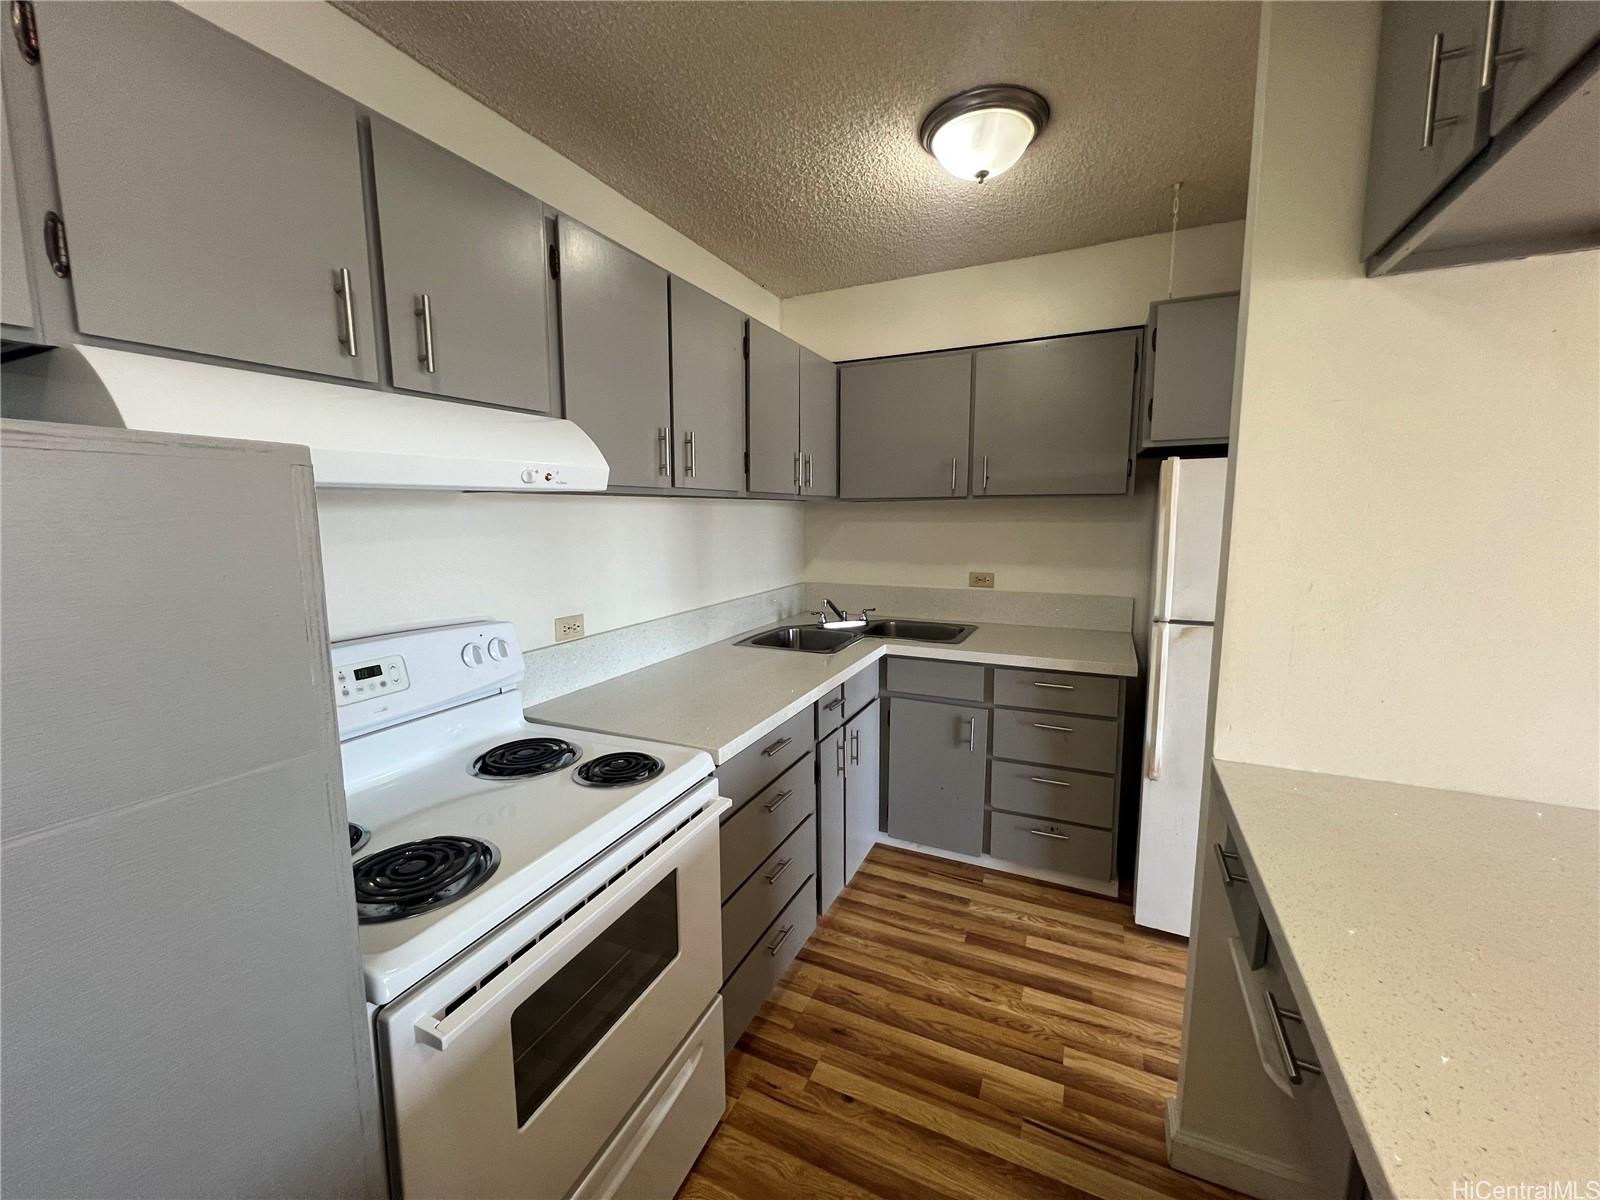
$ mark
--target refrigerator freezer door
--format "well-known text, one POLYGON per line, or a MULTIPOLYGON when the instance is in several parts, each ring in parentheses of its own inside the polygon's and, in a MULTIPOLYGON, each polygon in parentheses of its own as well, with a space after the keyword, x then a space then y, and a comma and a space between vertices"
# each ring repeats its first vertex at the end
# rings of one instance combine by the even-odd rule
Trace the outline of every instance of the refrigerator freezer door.
POLYGON ((1157 623, 1151 628, 1151 674, 1148 703, 1134 902, 1135 923, 1186 936, 1189 931, 1205 754, 1204 742, 1210 680, 1213 633, 1212 626, 1157 623))
POLYGON ((1221 547, 1223 507, 1227 465, 1227 459, 1191 459, 1167 458, 1161 468, 1158 533, 1156 537, 1152 621, 1210 622, 1214 620, 1221 547))

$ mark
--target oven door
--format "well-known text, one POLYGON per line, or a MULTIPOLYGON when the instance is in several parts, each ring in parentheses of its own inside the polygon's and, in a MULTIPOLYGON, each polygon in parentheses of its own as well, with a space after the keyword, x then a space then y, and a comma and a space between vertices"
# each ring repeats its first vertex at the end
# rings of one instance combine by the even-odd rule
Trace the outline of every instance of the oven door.
POLYGON ((562 1197, 571 1191, 714 1000, 721 978, 718 824, 729 804, 708 780, 442 970, 379 1012, 378 1037, 399 1191, 410 1197, 562 1197))

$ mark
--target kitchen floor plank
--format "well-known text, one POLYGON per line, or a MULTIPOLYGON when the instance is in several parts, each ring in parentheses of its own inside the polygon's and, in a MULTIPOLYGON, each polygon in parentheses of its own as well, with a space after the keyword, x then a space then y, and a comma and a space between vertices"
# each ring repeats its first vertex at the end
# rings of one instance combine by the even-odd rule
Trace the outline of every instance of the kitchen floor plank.
POLYGON ((880 844, 824 918, 729 1058, 726 1115, 679 1194, 679 1200, 775 1200, 809 1198, 975 1200, 999 1195, 1128 1200, 1235 1200, 1234 1194, 1174 1171, 1165 1163, 1164 1103, 1174 1093, 1186 952, 1182 941, 1135 927, 1128 904, 880 844))

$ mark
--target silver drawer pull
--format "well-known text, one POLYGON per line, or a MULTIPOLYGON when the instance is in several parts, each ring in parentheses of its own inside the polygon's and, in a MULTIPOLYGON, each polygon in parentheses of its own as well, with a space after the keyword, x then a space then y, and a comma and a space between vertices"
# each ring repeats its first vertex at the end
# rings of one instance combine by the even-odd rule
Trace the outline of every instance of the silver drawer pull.
POLYGON ((1239 855, 1235 852, 1226 850, 1221 843, 1214 843, 1214 849, 1221 872, 1224 885, 1230 887, 1236 883, 1248 883, 1248 878, 1243 875, 1234 875, 1230 864, 1239 860, 1239 855))
POLYGON ((1051 724, 1034 722, 1032 724, 1034 728, 1047 731, 1059 732, 1069 734, 1074 732, 1073 728, 1051 724))
POLYGON ((783 928, 773 942, 767 945, 767 952, 772 956, 776 956, 779 950, 793 932, 794 927, 792 924, 783 928))
POLYGON ((780 751, 793 740, 789 737, 783 737, 778 740, 761 751, 762 757, 771 757, 780 751))
POLYGON ((338 340, 345 345, 347 355, 355 359, 358 355, 351 273, 347 268, 340 268, 335 272, 334 283, 334 291, 341 297, 344 327, 338 340))
POLYGON ((1072 784, 1068 782, 1041 777, 1029 777, 1032 782, 1063 788, 1070 788, 1072 784))
POLYGON ((769 813, 773 812, 793 794, 793 789, 786 789, 776 794, 770 802, 764 805, 764 810, 769 813))
POLYGON ((765 881, 768 885, 774 885, 791 864, 793 860, 791 858, 782 860, 778 863, 772 872, 763 877, 765 881))
POLYGON ((1037 688, 1074 691, 1075 689, 1074 685, 1036 681, 1031 685, 1037 688))
POLYGON ((1282 1008, 1276 1000, 1271 990, 1267 989, 1264 993, 1275 1041, 1284 1063, 1286 1074, 1291 1084, 1298 1085, 1304 1081, 1304 1074, 1322 1075, 1320 1067, 1317 1063, 1298 1058, 1289 1044, 1283 1024, 1286 1019, 1304 1025, 1302 1015, 1295 1011, 1282 1008))
POLYGON ((431 313, 431 296, 427 293, 422 293, 417 295, 413 314, 421 320, 421 343, 418 354, 418 360, 424 371, 435 374, 435 365, 432 318, 431 313))
POLYGON ((843 702, 843 696, 834 699, 823 706, 825 711, 832 711, 842 706, 843 702))
POLYGON ((1070 840, 1070 835, 1068 835, 1048 830, 1034 828, 1028 831, 1031 835, 1058 840, 1070 840))

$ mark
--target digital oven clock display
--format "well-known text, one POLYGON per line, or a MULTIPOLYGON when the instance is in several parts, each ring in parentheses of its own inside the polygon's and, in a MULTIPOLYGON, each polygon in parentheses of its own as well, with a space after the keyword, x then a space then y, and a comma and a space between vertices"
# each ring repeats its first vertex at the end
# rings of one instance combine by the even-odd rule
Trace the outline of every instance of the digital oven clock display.
POLYGON ((382 665, 371 665, 355 669, 352 673, 354 681, 362 681, 382 676, 383 670, 382 665))

